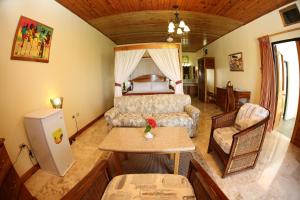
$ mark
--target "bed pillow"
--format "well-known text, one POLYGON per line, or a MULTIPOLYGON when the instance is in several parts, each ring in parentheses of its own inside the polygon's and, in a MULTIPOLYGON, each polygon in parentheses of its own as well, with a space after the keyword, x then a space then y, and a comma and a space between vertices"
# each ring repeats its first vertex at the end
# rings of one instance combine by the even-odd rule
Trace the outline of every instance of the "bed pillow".
POLYGON ((151 82, 133 82, 133 87, 132 91, 138 92, 147 91, 151 91, 151 82))
POLYGON ((152 91, 168 91, 169 89, 169 83, 167 82, 152 82, 152 91))

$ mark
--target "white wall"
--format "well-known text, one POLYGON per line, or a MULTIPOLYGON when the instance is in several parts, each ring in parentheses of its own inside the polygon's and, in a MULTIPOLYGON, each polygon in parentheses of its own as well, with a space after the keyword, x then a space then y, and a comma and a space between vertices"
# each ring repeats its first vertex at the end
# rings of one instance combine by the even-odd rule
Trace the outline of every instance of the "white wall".
POLYGON ((286 105, 285 119, 287 120, 289 119, 296 118, 298 105, 299 91, 299 69, 298 54, 296 44, 296 42, 287 42, 285 43, 281 43, 276 45, 277 49, 283 56, 284 60, 288 62, 288 93, 286 105))
MULTIPOLYGON (((260 69, 261 65, 258 38, 262 36, 300 27, 300 24, 292 25, 284 28, 278 9, 263 16, 231 32, 220 38, 207 46, 209 57, 215 57, 216 73, 216 83, 217 87, 224 87, 229 80, 233 83, 234 87, 251 91, 251 102, 258 103, 260 98, 260 93, 261 73, 260 69), (244 72, 232 72, 229 70, 228 55, 237 52, 243 52, 244 72)), ((293 31, 295 32, 278 35, 271 38, 271 41, 275 41, 292 38, 300 37, 300 31, 293 31)), ((203 57, 203 50, 199 50, 197 53, 197 57, 203 57)), ((298 7, 300 7, 300 0, 297 0, 298 7)))
MULTIPOLYGON (((113 47, 116 45, 110 40, 78 17, 56 2, 52 0, 0 0, 0 15, 1 33, 0 42, 1 46, 0 61, 0 90, 1 94, 0 103, 1 116, 0 125, 0 136, 6 139, 5 144, 12 162, 16 159, 19 144, 24 143, 28 144, 23 123, 23 115, 34 110, 46 107, 51 107, 49 97, 64 96, 64 112, 68 135, 70 136, 76 132, 75 123, 71 116, 76 112, 80 112, 79 121, 79 128, 81 128, 111 107, 113 103, 114 63, 114 56, 113 47), (46 63, 10 60, 10 55, 14 37, 19 18, 22 15, 31 18, 54 28, 53 36, 51 45, 50 62, 46 63)), ((15 166, 20 175, 29 169, 32 165, 29 160, 28 155, 24 152, 20 157, 15 166)))

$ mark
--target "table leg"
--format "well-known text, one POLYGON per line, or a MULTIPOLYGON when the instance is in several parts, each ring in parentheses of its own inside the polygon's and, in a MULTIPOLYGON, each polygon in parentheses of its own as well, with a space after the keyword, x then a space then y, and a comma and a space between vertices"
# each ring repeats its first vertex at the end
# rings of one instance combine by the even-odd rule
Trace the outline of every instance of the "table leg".
POLYGON ((121 164, 119 156, 117 152, 113 152, 113 157, 115 164, 115 169, 117 173, 118 174, 122 174, 122 171, 121 164))
POLYGON ((178 174, 179 172, 179 166, 180 152, 176 152, 175 154, 174 169, 174 174, 178 174))

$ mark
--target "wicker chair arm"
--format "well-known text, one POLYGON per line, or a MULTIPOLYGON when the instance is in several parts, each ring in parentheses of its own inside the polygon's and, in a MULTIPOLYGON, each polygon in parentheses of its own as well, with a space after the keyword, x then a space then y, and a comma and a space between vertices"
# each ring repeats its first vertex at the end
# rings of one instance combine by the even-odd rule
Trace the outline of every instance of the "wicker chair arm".
POLYGON ((259 150, 263 141, 265 135, 266 129, 266 125, 269 118, 270 117, 268 117, 263 120, 246 129, 239 132, 234 135, 233 136, 233 142, 231 152, 233 156, 237 156, 242 155, 248 153, 254 152, 259 150))
POLYGON ((235 120, 238 110, 236 110, 234 111, 222 114, 215 116, 212 117, 212 130, 219 128, 231 126, 234 124, 235 120))

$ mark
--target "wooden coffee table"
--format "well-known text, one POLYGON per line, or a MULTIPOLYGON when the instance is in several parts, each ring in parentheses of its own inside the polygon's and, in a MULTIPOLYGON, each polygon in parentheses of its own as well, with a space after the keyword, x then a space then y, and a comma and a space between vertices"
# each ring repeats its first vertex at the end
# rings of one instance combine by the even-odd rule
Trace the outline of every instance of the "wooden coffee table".
POLYGON ((182 127, 159 127, 150 131, 154 134, 154 138, 151 140, 147 140, 144 136, 144 128, 113 128, 110 132, 101 143, 99 146, 100 150, 117 152, 126 153, 149 153, 168 154, 175 155, 174 170, 174 174, 178 174, 179 168, 179 164, 180 152, 190 152, 195 150, 195 146, 189 136, 186 128, 182 127))

